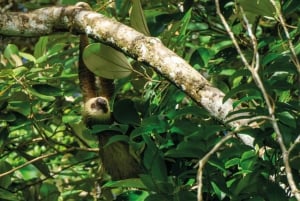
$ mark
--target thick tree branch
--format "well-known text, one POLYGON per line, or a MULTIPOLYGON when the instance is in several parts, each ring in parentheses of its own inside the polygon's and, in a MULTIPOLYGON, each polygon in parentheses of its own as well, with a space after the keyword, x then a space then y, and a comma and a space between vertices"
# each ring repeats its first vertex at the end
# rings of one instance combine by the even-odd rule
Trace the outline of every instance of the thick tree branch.
MULTIPOLYGON (((1 14, 0 23, 0 34, 10 36, 39 36, 51 34, 60 31, 69 31, 75 34, 86 33, 92 38, 112 46, 120 50, 139 61, 149 64, 156 71, 173 83, 187 94, 200 105, 201 105, 214 117, 224 123, 228 122, 227 115, 234 110, 232 106, 233 100, 230 99, 223 103, 224 94, 219 89, 212 87, 208 81, 197 71, 193 68, 184 60, 173 52, 163 45, 159 39, 151 37, 147 37, 133 29, 114 20, 92 11, 86 11, 79 7, 72 6, 66 7, 54 7, 44 8, 28 13, 11 13, 1 14)), ((230 128, 237 129, 248 124, 248 120, 236 120, 229 123, 230 128)), ((246 135, 238 134, 246 145, 253 145, 253 138, 246 135)))

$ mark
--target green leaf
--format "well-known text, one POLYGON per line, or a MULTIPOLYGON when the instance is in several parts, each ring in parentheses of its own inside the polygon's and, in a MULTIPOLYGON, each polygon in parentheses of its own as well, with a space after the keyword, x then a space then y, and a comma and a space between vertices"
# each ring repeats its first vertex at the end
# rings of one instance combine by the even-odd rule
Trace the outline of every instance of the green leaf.
POLYGON ((108 141, 105 145, 105 147, 111 145, 109 144, 113 144, 113 143, 122 141, 123 142, 127 142, 129 141, 129 137, 126 135, 114 135, 110 137, 108 141))
POLYGON ((255 164, 257 159, 257 155, 256 155, 255 151, 251 150, 249 151, 247 151, 243 153, 241 157, 240 164, 239 164, 242 169, 242 171, 253 171, 253 169, 251 168, 253 168, 255 164))
POLYGON ((90 70, 95 74, 101 77, 107 78, 110 79, 117 79, 126 77, 130 75, 132 71, 132 68, 125 55, 122 53, 109 46, 98 43, 94 43, 92 44, 91 44, 85 48, 83 54, 83 58, 84 62, 89 69, 90 70))
POLYGON ((127 179, 116 181, 111 181, 104 184, 103 187, 118 188, 118 187, 125 188, 132 188, 143 189, 147 189, 145 185, 144 184, 141 179, 135 178, 130 178, 132 179, 127 179))
MULTIPOLYGON (((47 177, 51 177, 50 172, 47 165, 42 161, 37 161, 32 164, 41 172, 41 173, 47 177)), ((35 158, 35 157, 32 156, 24 152, 20 151, 18 151, 18 154, 25 158, 28 162, 29 161, 35 158)), ((27 168, 33 171, 33 168, 29 167, 27 168)), ((23 168, 22 172, 23 170, 24 175, 29 175, 24 173, 25 172, 23 168)), ((38 175, 37 173, 34 177, 37 175, 38 175)), ((27 169, 26 167, 25 169, 27 169)), ((30 177, 29 179, 31 179, 30 177)))
POLYGON ((27 60, 35 63, 36 61, 35 57, 33 55, 23 52, 19 52, 19 55, 27 60))
POLYGON ((192 140, 194 141, 184 141, 180 142, 176 148, 177 149, 172 149, 168 150, 165 154, 165 156, 169 157, 178 158, 200 158, 205 155, 204 154, 203 148, 205 147, 205 144, 202 143, 204 142, 192 140))
POLYGON ((15 67, 17 66, 21 66, 23 64, 22 60, 19 56, 19 51, 17 46, 12 44, 8 44, 4 51, 4 55, 9 61, 11 65, 15 67))
POLYGON ((150 34, 145 17, 143 11, 140 0, 132 0, 132 9, 130 15, 130 22, 131 26, 137 30, 138 31, 148 36, 150 36, 150 34))
POLYGON ((206 66, 207 68, 210 59, 212 58, 212 55, 210 50, 206 48, 201 47, 197 49, 197 51, 201 58, 203 62, 205 68, 206 66))
POLYGON ((45 56, 47 51, 48 37, 49 36, 43 36, 45 37, 40 37, 38 42, 36 44, 34 48, 34 57, 38 59, 38 60, 42 60, 40 58, 45 56))
POLYGON ((180 22, 181 23, 181 27, 179 31, 182 35, 186 34, 188 28, 192 15, 192 9, 189 9, 188 12, 186 12, 184 16, 180 22))
POLYGON ((16 193, 13 193, 7 190, 0 188, 0 199, 3 200, 8 201, 6 200, 13 201, 19 200, 19 199, 16 193))
POLYGON ((13 73, 15 77, 18 77, 24 75, 28 72, 28 68, 27 68, 23 66, 19 66, 21 67, 17 67, 13 69, 13 73))
POLYGON ((77 123, 81 121, 81 119, 82 121, 81 116, 74 114, 66 114, 68 115, 63 115, 62 119, 63 123, 69 124, 72 123, 77 123))
MULTIPOLYGON (((9 107, 8 108, 14 111, 16 111, 21 114, 27 117, 31 112, 31 105, 29 101, 15 99, 14 101, 10 101, 9 103, 9 107)), ((20 97, 22 98, 21 95, 20 97)))
POLYGON ((232 47, 232 41, 230 40, 226 40, 213 44, 213 47, 212 45, 211 49, 214 53, 215 54, 216 54, 222 50, 223 50, 227 48, 232 47))
POLYGON ((12 54, 13 55, 18 55, 19 53, 18 47, 17 46, 12 44, 8 44, 4 51, 4 55, 6 58, 10 58, 12 54))
MULTIPOLYGON (((271 17, 275 16, 276 12, 276 11, 271 2, 268 0, 248 1, 250 0, 237 0, 238 3, 242 6, 244 11, 255 15, 262 16, 267 16, 271 17)), ((280 5, 278 1, 276 0, 275 1, 276 3, 280 10, 280 5)))
POLYGON ((37 92, 44 95, 49 96, 62 96, 62 92, 60 88, 54 87, 50 85, 46 84, 35 84, 37 85, 33 85, 32 88, 37 92))
POLYGON ((253 97, 255 97, 253 96, 254 94, 256 98, 257 97, 261 96, 260 95, 260 93, 255 84, 251 83, 249 84, 243 84, 236 87, 232 89, 227 93, 223 99, 223 103, 227 101, 228 99, 233 97, 238 93, 239 93, 243 92, 248 94, 253 97))
POLYGON ((36 90, 34 88, 30 88, 29 86, 28 90, 32 95, 44 101, 54 101, 55 99, 55 97, 46 95, 40 93, 36 90))
POLYGON ((49 183, 44 182, 41 186, 39 190, 40 190, 40 195, 42 200, 45 201, 49 201, 60 200, 58 199, 60 194, 60 193, 57 187, 56 186, 56 185, 49 183))
POLYGON ((296 119, 295 118, 290 112, 286 111, 280 113, 276 113, 278 114, 276 115, 279 120, 280 121, 285 124, 293 128, 296 128, 297 127, 296 123, 296 119))
POLYGON ((211 181, 211 186, 212 184, 213 189, 217 196, 218 196, 219 200, 222 200, 225 195, 226 195, 218 186, 214 181, 211 181))
MULTIPOLYGON (((4 188, 4 189, 9 187, 11 184, 11 176, 9 175, 4 176, 0 177, 0 187, 1 187, 0 189, 4 188)), ((12 166, 7 162, 3 160, 1 160, 0 163, 0 174, 3 173, 4 173, 12 169, 12 166)), ((1 196, 1 192, 0 194, 1 196)))
POLYGON ((104 124, 100 125, 96 125, 92 127, 92 132, 93 134, 97 134, 103 131, 114 131, 120 133, 126 133, 126 132, 128 129, 128 125, 122 124, 113 124, 111 125, 104 124))
POLYGON ((23 179, 27 181, 34 179, 36 179, 40 177, 40 173, 36 167, 34 165, 30 164, 20 169, 19 171, 21 174, 23 179))
POLYGON ((233 158, 225 162, 225 168, 230 168, 230 167, 238 165, 240 160, 239 158, 233 158))
POLYGON ((144 135, 142 136, 146 144, 146 147, 144 152, 144 156, 143 163, 145 167, 150 173, 151 174, 153 179, 159 181, 167 181, 167 171, 163 156, 161 152, 154 143, 151 138, 147 135, 144 135))
POLYGON ((140 117, 136 109, 135 105, 133 101, 129 99, 124 99, 114 103, 113 113, 115 118, 119 123, 133 125, 139 125, 141 121, 140 117))

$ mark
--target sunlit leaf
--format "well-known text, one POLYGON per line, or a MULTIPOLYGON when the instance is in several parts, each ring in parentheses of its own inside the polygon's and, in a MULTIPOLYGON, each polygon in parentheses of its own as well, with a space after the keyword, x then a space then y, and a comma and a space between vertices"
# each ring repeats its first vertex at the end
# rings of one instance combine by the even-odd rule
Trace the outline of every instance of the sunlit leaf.
POLYGON ((44 37, 40 37, 39 41, 36 44, 34 48, 34 57, 40 60, 40 57, 42 57, 46 54, 48 41, 48 36, 42 36, 44 37))

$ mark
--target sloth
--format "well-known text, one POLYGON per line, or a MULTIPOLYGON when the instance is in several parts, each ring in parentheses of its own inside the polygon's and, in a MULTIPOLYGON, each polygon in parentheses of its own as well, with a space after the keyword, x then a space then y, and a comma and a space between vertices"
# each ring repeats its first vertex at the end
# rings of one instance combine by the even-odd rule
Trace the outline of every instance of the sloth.
MULTIPOLYGON (((110 102, 114 93, 114 80, 112 80, 96 76, 87 68, 83 61, 82 55, 84 49, 89 43, 87 35, 80 35, 79 53, 78 72, 79 82, 83 97, 83 103, 84 101, 82 116, 83 114, 83 120, 87 127, 91 129, 94 125, 103 124, 112 124, 114 121, 110 106, 110 102)), ((105 147, 111 136, 118 134, 121 134, 114 131, 106 130, 108 131, 103 131, 97 134, 99 139, 100 157, 105 171, 110 175, 113 180, 117 180, 131 178, 136 178, 141 171, 140 165, 136 158, 130 153, 130 149, 128 144, 124 142, 115 142, 105 147)))

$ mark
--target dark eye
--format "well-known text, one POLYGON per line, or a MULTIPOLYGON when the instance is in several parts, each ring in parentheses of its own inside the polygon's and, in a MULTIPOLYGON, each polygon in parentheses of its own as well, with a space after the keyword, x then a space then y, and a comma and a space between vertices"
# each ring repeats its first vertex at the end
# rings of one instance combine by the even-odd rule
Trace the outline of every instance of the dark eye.
POLYGON ((96 108, 96 104, 94 103, 92 103, 91 106, 92 109, 95 109, 96 108))

